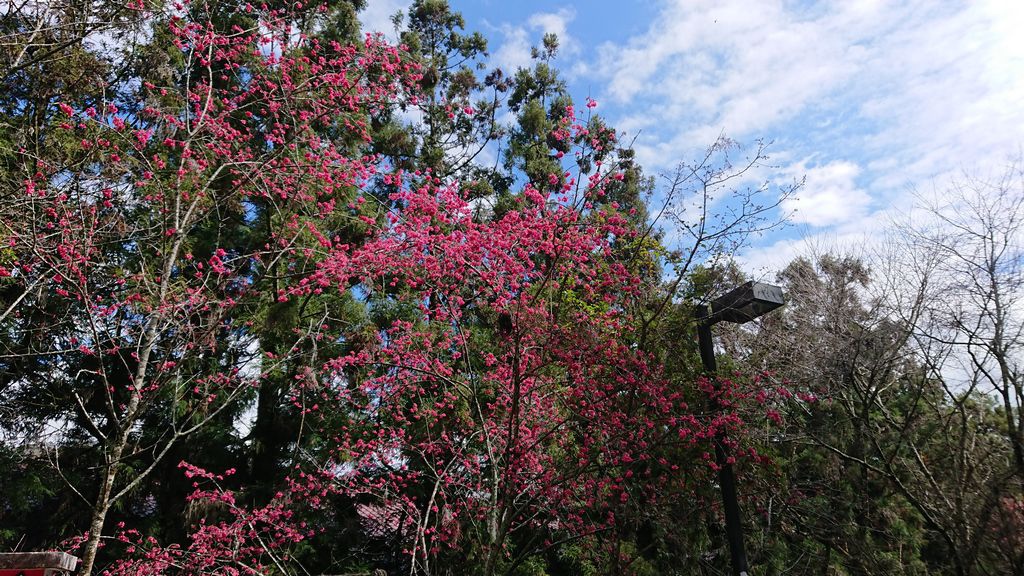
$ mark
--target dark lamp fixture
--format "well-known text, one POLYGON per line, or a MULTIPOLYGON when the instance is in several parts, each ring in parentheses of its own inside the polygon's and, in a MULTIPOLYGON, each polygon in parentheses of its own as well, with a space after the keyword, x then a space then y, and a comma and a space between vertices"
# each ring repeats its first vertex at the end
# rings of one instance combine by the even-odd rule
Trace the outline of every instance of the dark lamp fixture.
MULTIPOLYGON (((782 289, 777 286, 750 281, 705 305, 701 306, 696 310, 699 351, 706 375, 714 377, 717 371, 711 326, 721 321, 740 323, 748 322, 785 304, 782 289)), ((724 439, 724 432, 720 430, 714 440, 715 456, 718 467, 719 484, 722 495, 726 529, 726 536, 731 556, 732 572, 733 576, 745 576, 749 574, 735 477, 728 446, 724 439)), ((717 399, 712 399, 711 408, 716 412, 722 409, 717 399)))
POLYGON ((746 323, 771 311, 785 304, 782 288, 777 286, 751 281, 743 284, 711 302, 699 310, 698 315, 703 323, 712 324, 722 321, 737 323, 746 323))

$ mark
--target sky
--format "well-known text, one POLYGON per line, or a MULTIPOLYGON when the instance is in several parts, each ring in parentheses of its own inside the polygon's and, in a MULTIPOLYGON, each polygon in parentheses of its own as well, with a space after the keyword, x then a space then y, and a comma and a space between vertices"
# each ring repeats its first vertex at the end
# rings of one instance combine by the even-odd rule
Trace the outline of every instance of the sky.
MULTIPOLYGON (((469 30, 485 34, 493 63, 508 71, 529 65, 530 49, 547 32, 556 32, 562 45, 556 62, 575 100, 596 99, 599 112, 635 146, 639 160, 649 174, 670 171, 680 162, 693 160, 721 134, 750 147, 760 140, 768 141, 771 169, 760 176, 778 182, 805 181, 797 196, 783 202, 791 224, 753 240, 737 258, 750 274, 768 275, 810 246, 841 249, 872 242, 891 221, 912 212, 917 196, 940 195, 956 177, 995 178, 1024 149, 1024 0, 795 2, 770 0, 563 1, 451 0, 452 8, 463 13, 469 30)), ((390 15, 408 6, 403 0, 371 0, 362 18, 365 29, 390 31, 390 15)))

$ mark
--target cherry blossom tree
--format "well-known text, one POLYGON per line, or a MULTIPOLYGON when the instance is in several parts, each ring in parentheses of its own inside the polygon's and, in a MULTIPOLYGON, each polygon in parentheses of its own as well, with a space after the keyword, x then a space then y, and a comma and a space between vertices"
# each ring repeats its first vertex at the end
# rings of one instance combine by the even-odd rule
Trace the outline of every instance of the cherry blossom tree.
MULTIPOLYGON (((396 49, 369 37, 360 45, 323 44, 293 34, 288 12, 262 8, 253 27, 220 30, 180 6, 166 20, 183 65, 172 85, 145 84, 145 100, 126 112, 113 102, 83 109, 57 103, 69 144, 62 154, 27 158, 36 171, 24 180, 20 198, 4 207, 3 232, 6 250, 0 273, 6 289, 17 293, 1 317, 40 342, 31 355, 49 377, 49 394, 62 404, 53 417, 75 420, 101 454, 97 486, 71 486, 92 508, 80 574, 91 574, 110 509, 149 476, 176 444, 234 406, 238 397, 285 358, 252 358, 248 344, 255 338, 230 310, 249 299, 261 276, 301 265, 331 246, 330 232, 317 225, 340 213, 352 221, 374 220, 355 206, 339 205, 340 191, 355 189, 373 173, 376 157, 354 156, 320 135, 324 127, 336 126, 357 139, 368 139, 367 118, 416 75, 396 49), (243 250, 224 241, 234 218, 243 218, 256 198, 286 214, 266 243, 243 250), (164 426, 155 435, 141 427, 155 418, 164 426)), ((295 336, 295 345, 318 337, 315 328, 295 336)), ((37 394, 27 381, 11 383, 26 395, 37 394)))
MULTIPOLYGON (((348 209, 377 203, 383 218, 357 215, 368 227, 366 242, 356 246, 338 241, 309 222, 292 222, 292 237, 282 237, 275 257, 316 261, 312 273, 297 276, 277 294, 280 301, 337 291, 359 293, 372 309, 399 311, 366 345, 307 368, 295 388, 322 401, 303 407, 311 421, 319 418, 334 456, 315 473, 301 472, 322 494, 343 494, 384 513, 384 531, 396 532, 412 573, 443 573, 444 550, 457 549, 478 555, 481 574, 510 571, 529 555, 570 539, 613 529, 617 510, 633 498, 654 503, 680 468, 652 458, 648 448, 657 443, 701 444, 731 420, 703 421, 693 414, 648 356, 629 344, 633 321, 623 313, 638 294, 636 276, 612 257, 612 240, 637 234, 615 203, 599 204, 606 184, 623 178, 613 164, 596 160, 592 171, 551 174, 552 187, 542 192, 528 185, 501 217, 479 222, 466 193, 454 182, 446 182, 430 173, 380 172, 376 178, 396 191, 385 200, 357 193, 348 209), (300 234, 312 234, 319 247, 293 249, 300 234)), ((329 156, 330 148, 311 146, 302 155, 308 164, 288 164, 284 185, 265 189, 270 194, 318 193, 327 176, 358 186, 358 175, 374 171, 368 161, 329 156)), ((552 135, 576 149, 573 164, 598 153, 609 135, 594 136, 569 105, 552 135)), ((235 521, 218 524, 221 543, 242 539, 273 557, 276 540, 259 538, 252 526, 257 511, 238 512, 235 521)), ((325 322, 300 337, 327 342, 352 336, 325 322)), ((218 548, 206 545, 210 525, 196 531, 189 553, 216 557, 218 548)), ((241 510, 228 490, 197 494, 241 510)), ((283 523, 289 518, 278 508, 296 499, 285 492, 268 506, 283 523)), ((395 53, 369 43, 363 50, 382 49, 385 65, 402 66, 395 53)), ((146 559, 165 558, 159 547, 147 547, 146 559)), ((270 147, 270 155, 294 143, 283 139, 270 147)), ((269 182, 267 173, 244 173, 255 181, 269 182)), ((277 529, 299 540, 308 532, 277 529)), ((273 160, 257 164, 262 170, 279 165, 273 160)))
MULTIPOLYGON (((543 130, 514 132, 517 153, 506 164, 528 176, 519 190, 503 189, 494 211, 483 216, 468 161, 423 163, 375 154, 374 127, 392 121, 396 105, 425 108, 441 124, 493 133, 493 124, 461 94, 458 106, 442 100, 409 52, 371 35, 355 44, 304 35, 302 7, 242 6, 216 20, 205 5, 184 3, 146 14, 170 40, 170 70, 140 82, 137 101, 54 102, 62 146, 20 153, 27 172, 17 201, 3 204, 0 288, 13 295, 0 320, 11 332, 25 331, 17 378, 4 383, 28 403, 42 389, 48 398, 39 422, 73 425, 97 455, 97 482, 67 481, 91 511, 81 543, 85 576, 102 566, 97 554, 106 541, 119 553, 113 574, 300 572, 292 552, 325 529, 311 517, 332 498, 344 498, 364 514, 366 538, 387 538, 401 551, 401 567, 410 574, 450 574, 461 557, 480 574, 512 573, 536 556, 580 540, 593 544, 592 555, 625 574, 637 566, 638 550, 621 547, 624 516, 681 495, 710 476, 710 459, 699 457, 723 428, 736 438, 741 419, 727 411, 710 418, 687 404, 715 386, 683 388, 642 343, 652 320, 641 318, 660 248, 639 213, 642 203, 626 184, 639 174, 619 151, 615 132, 593 115, 594 101, 578 112, 549 66, 554 38, 533 72, 521 71, 513 100, 523 121, 544 114, 543 130), (255 391, 277 398, 282 389, 317 451, 294 459, 286 484, 266 498, 254 498, 236 483, 237 471, 205 470, 197 462, 181 462, 181 473, 195 482, 189 506, 202 511, 187 543, 160 542, 131 525, 110 526, 111 511, 176 459, 175 448, 218 421, 233 424, 255 391), (245 312, 268 301, 302 313, 272 337, 245 312), (373 321, 357 325, 337 308, 340 301, 361 303, 373 321)), ((423 144, 443 154, 456 139, 423 144)), ((475 36, 462 47, 468 55, 482 50, 475 36)))

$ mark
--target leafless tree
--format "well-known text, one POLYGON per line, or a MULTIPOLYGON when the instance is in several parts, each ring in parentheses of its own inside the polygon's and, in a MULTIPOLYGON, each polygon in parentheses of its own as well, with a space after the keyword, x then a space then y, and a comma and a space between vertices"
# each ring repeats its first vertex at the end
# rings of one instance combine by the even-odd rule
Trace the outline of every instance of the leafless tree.
MULTIPOLYGON (((1024 178, 1018 161, 997 179, 961 178, 940 194, 941 202, 921 202, 913 221, 895 225, 880 248, 868 257, 821 255, 794 261, 780 277, 789 292, 790 304, 782 314, 764 319, 760 335, 739 344, 753 351, 752 360, 819 397, 818 405, 796 404, 798 425, 788 429, 786 441, 794 452, 817 449, 836 462, 819 473, 827 475, 843 469, 831 482, 849 481, 858 497, 849 520, 861 528, 853 538, 835 539, 820 531, 824 545, 855 564, 863 554, 849 547, 868 542, 868 530, 884 530, 882 501, 894 496, 912 507, 952 562, 954 574, 1006 574, 1022 564, 1020 554, 1011 544, 1020 540, 1019 506, 1024 473, 1024 420, 1022 414, 1021 350, 1024 343, 1024 276, 1021 223, 1024 218, 1024 178)), ((817 478, 822 493, 830 493, 829 480, 817 478)), ((842 499, 833 499, 832 508, 843 507, 842 499)))
POLYGON ((781 182, 766 177, 764 171, 770 168, 767 143, 759 140, 751 151, 745 152, 737 142, 722 135, 693 162, 681 162, 671 171, 661 175, 659 194, 648 225, 637 245, 641 245, 644 238, 660 231, 665 234, 664 243, 669 249, 665 263, 669 268, 667 278, 658 297, 649 302, 649 310, 643 314, 645 320, 641 340, 645 339, 649 330, 674 303, 678 303, 695 267, 699 265, 714 267, 724 257, 736 253, 752 236, 784 225, 788 216, 779 206, 803 185, 803 181, 781 182))

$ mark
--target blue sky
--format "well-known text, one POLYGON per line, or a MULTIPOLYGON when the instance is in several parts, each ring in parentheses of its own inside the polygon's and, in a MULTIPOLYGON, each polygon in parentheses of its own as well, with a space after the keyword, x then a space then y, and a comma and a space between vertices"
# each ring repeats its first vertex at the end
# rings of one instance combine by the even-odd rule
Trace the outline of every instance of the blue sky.
MULTIPOLYGON (((883 1, 797 2, 765 0, 694 0, 558 2, 452 1, 453 8, 465 14, 468 29, 486 34, 493 61, 507 70, 529 63, 529 48, 546 32, 557 32, 563 45, 557 63, 579 102, 589 95, 599 101, 599 112, 636 144, 638 156, 647 171, 655 174, 692 158, 723 133, 746 145, 758 139, 771 140, 771 163, 777 167, 763 177, 785 181, 806 176, 806 186, 784 208, 794 211, 791 226, 755 240, 739 259, 754 274, 776 268, 807 247, 842 247, 867 242, 891 220, 909 212, 916 194, 938 194, 957 174, 994 175, 1024 148, 1024 1, 883 1)), ((371 0, 362 22, 371 29, 390 29, 387 16, 409 4, 400 0, 371 0)))

